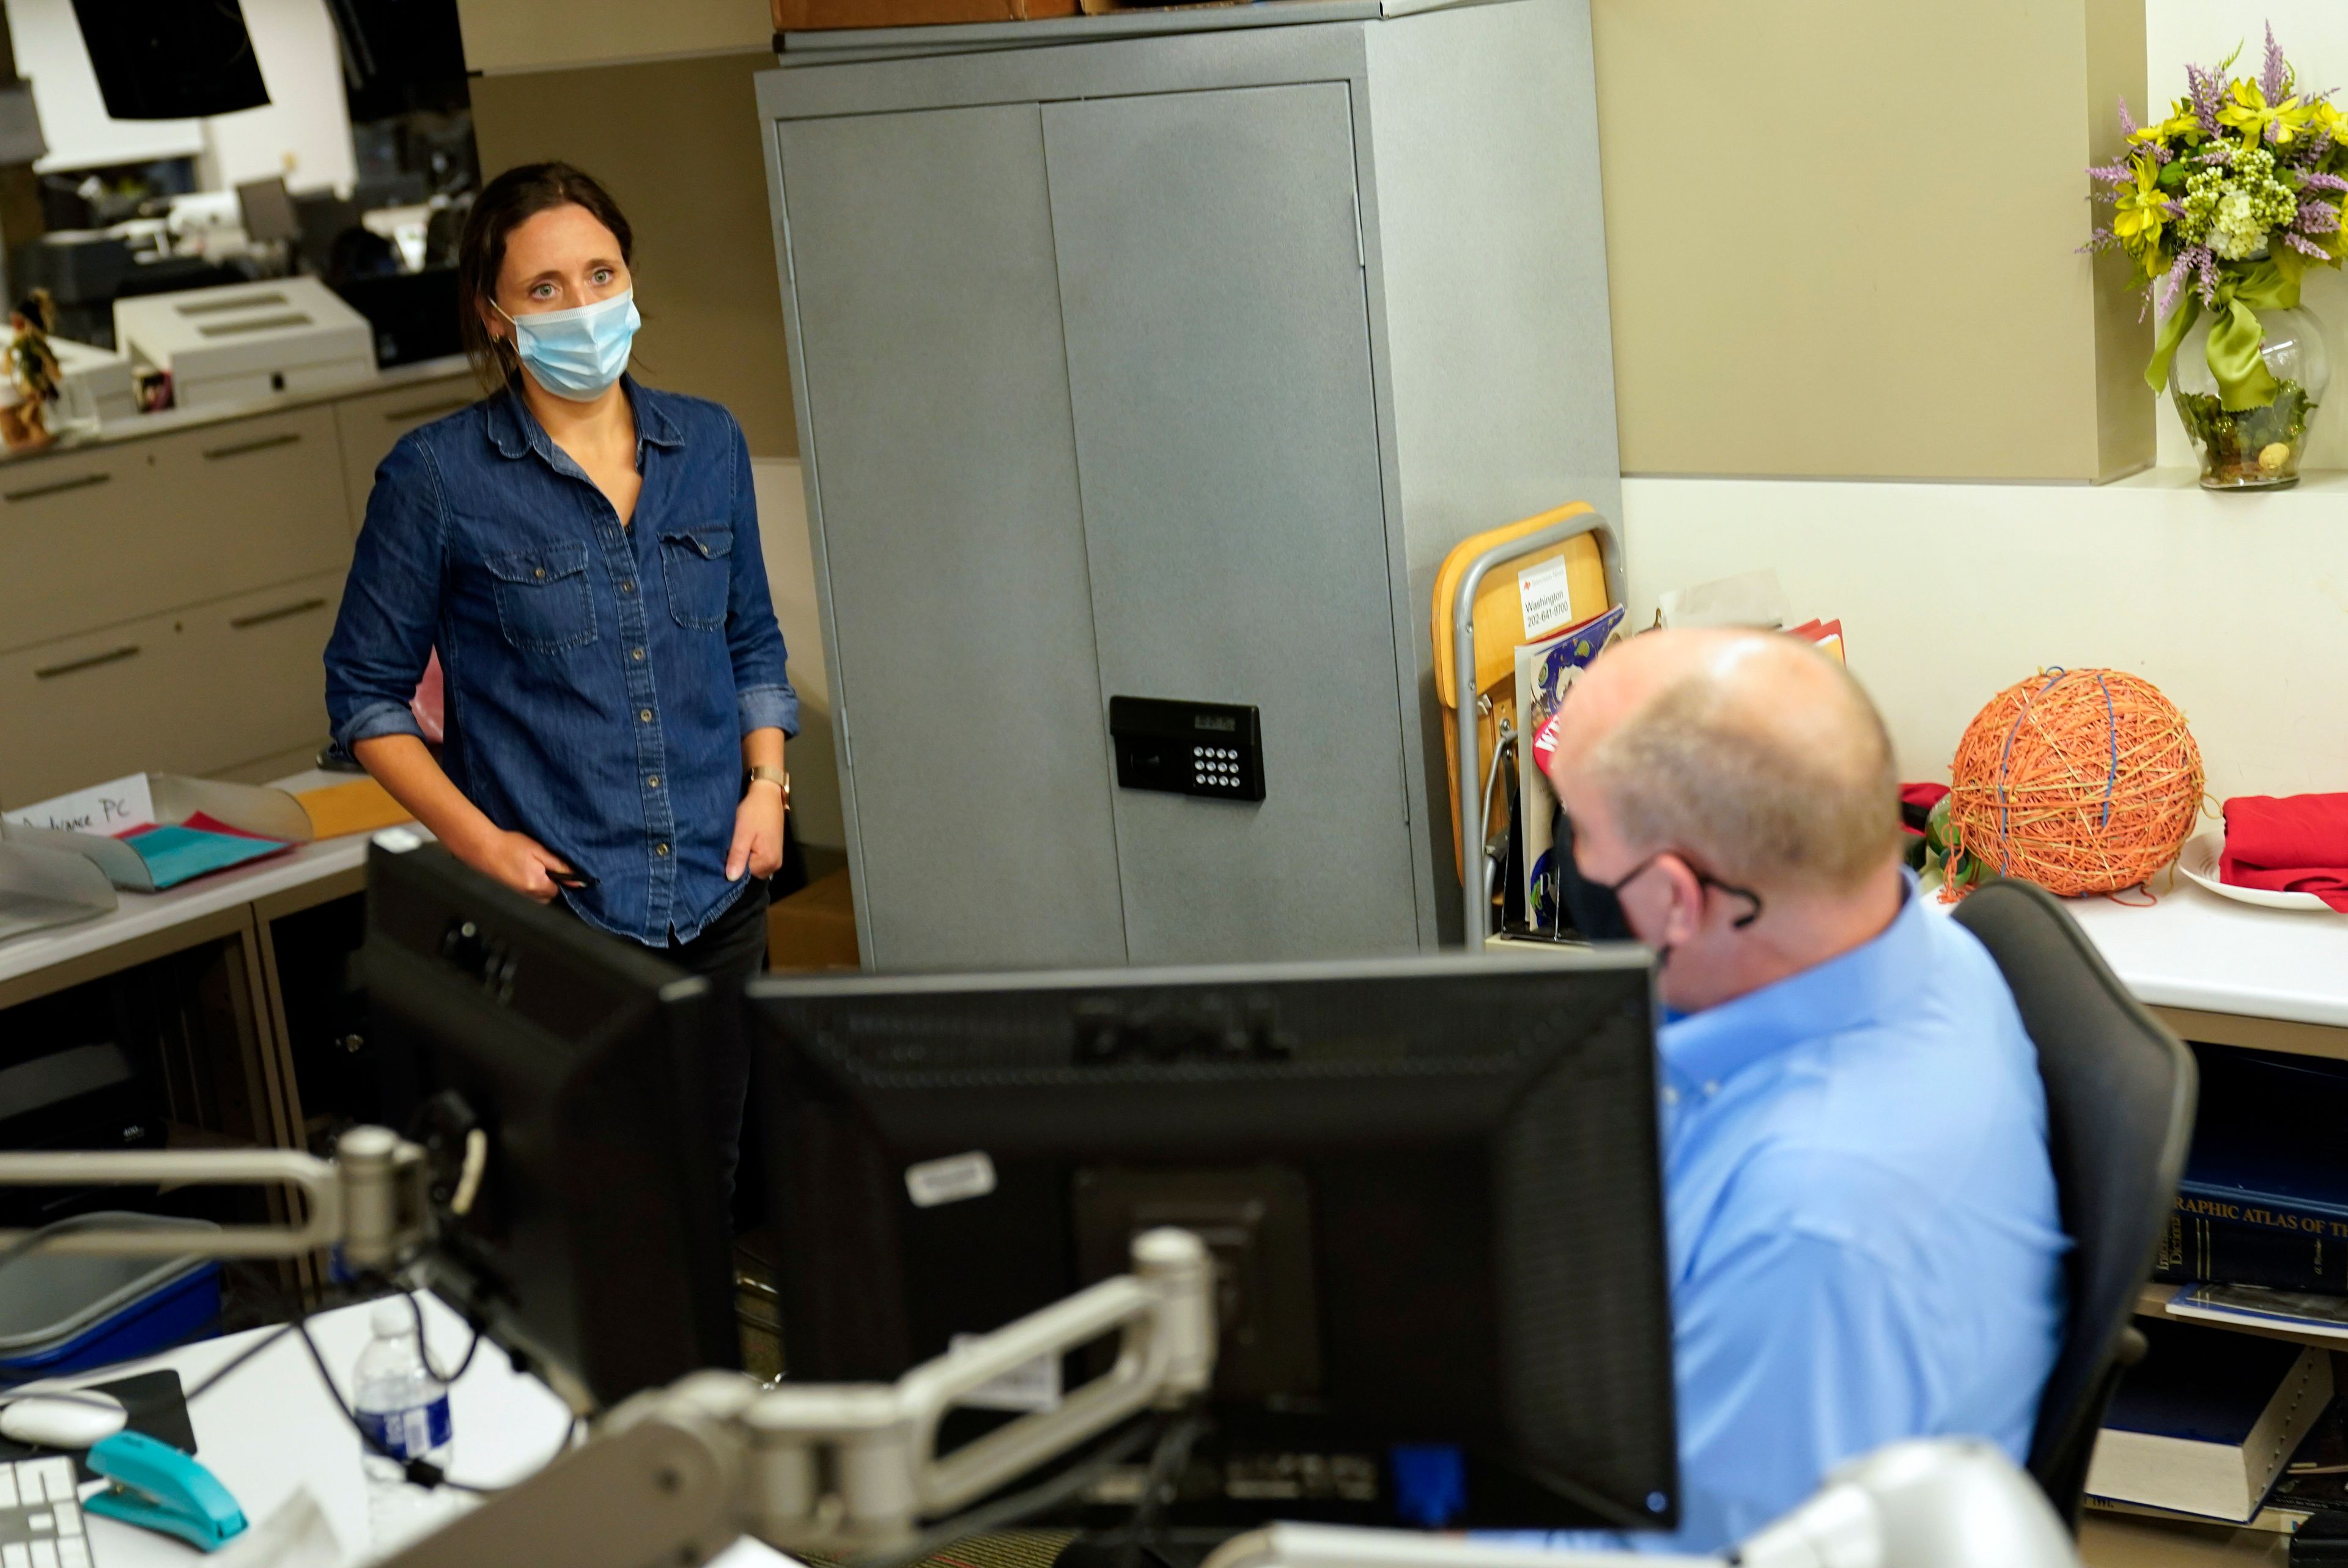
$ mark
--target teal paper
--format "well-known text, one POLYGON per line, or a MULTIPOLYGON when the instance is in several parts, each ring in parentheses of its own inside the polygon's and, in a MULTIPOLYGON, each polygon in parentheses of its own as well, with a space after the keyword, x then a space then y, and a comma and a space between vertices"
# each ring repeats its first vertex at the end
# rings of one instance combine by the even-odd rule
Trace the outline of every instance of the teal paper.
POLYGON ((275 854, 291 847, 283 842, 214 833, 179 825, 158 826, 125 838, 149 867, 155 888, 160 891, 204 875, 275 854))

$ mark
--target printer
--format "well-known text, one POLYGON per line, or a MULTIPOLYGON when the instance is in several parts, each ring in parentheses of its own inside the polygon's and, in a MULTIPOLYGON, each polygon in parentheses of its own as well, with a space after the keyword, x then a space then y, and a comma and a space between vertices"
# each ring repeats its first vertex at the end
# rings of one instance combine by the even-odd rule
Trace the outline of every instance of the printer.
POLYGON ((367 321, 314 277, 290 278, 115 300, 113 310, 117 345, 142 367, 170 372, 177 407, 238 403, 280 392, 306 390, 366 378, 376 371, 373 330, 367 321))

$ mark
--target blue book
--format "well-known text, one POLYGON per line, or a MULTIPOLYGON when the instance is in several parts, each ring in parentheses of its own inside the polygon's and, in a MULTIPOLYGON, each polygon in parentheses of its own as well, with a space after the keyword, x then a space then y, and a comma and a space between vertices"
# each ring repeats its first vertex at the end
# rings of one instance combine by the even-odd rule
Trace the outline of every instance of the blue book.
POLYGON ((2141 1364, 2128 1369, 2111 1402, 2091 1462, 2085 1491, 2097 1497, 2238 1522, 2251 1520, 2298 1446, 2331 1400, 2330 1354, 2317 1347, 2172 1322, 2139 1320, 2151 1349, 2141 1364))
POLYGON ((2164 1281, 2252 1285, 2293 1291, 2348 1295, 2348 1157, 2343 1157, 2336 1129, 2348 1122, 2348 1063, 2197 1044, 2202 1089, 2191 1150, 2155 1276, 2164 1281))

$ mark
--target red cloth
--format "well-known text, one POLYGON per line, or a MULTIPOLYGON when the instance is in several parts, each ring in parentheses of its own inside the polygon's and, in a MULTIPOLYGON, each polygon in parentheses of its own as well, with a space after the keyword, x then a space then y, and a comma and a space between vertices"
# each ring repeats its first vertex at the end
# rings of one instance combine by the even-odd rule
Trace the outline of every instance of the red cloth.
POLYGON ((2264 890, 2306 892, 2322 898, 2332 908, 2348 913, 2348 792, 2281 797, 2250 796, 2231 798, 2223 803, 2226 834, 2219 879, 2231 885, 2264 890))
MULTIPOLYGON (((1900 796, 1902 807, 1914 807, 1928 815, 1951 791, 1946 784, 1928 783, 1904 783, 1900 785, 1900 796)), ((1918 830, 1905 827, 1903 823, 1903 830, 1912 836, 1923 836, 1918 830)))

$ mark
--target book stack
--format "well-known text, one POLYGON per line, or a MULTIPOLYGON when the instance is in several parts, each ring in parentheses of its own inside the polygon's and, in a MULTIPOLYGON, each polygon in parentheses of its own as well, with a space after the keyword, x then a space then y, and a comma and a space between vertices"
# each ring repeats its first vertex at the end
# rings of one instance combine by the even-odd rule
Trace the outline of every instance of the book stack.
POLYGON ((2293 1292, 2348 1296, 2348 1150, 2337 1134, 2348 1122, 2348 1063, 2197 1044, 2201 1090, 2191 1151, 2154 1276, 2168 1283, 2252 1286, 2293 1292))

